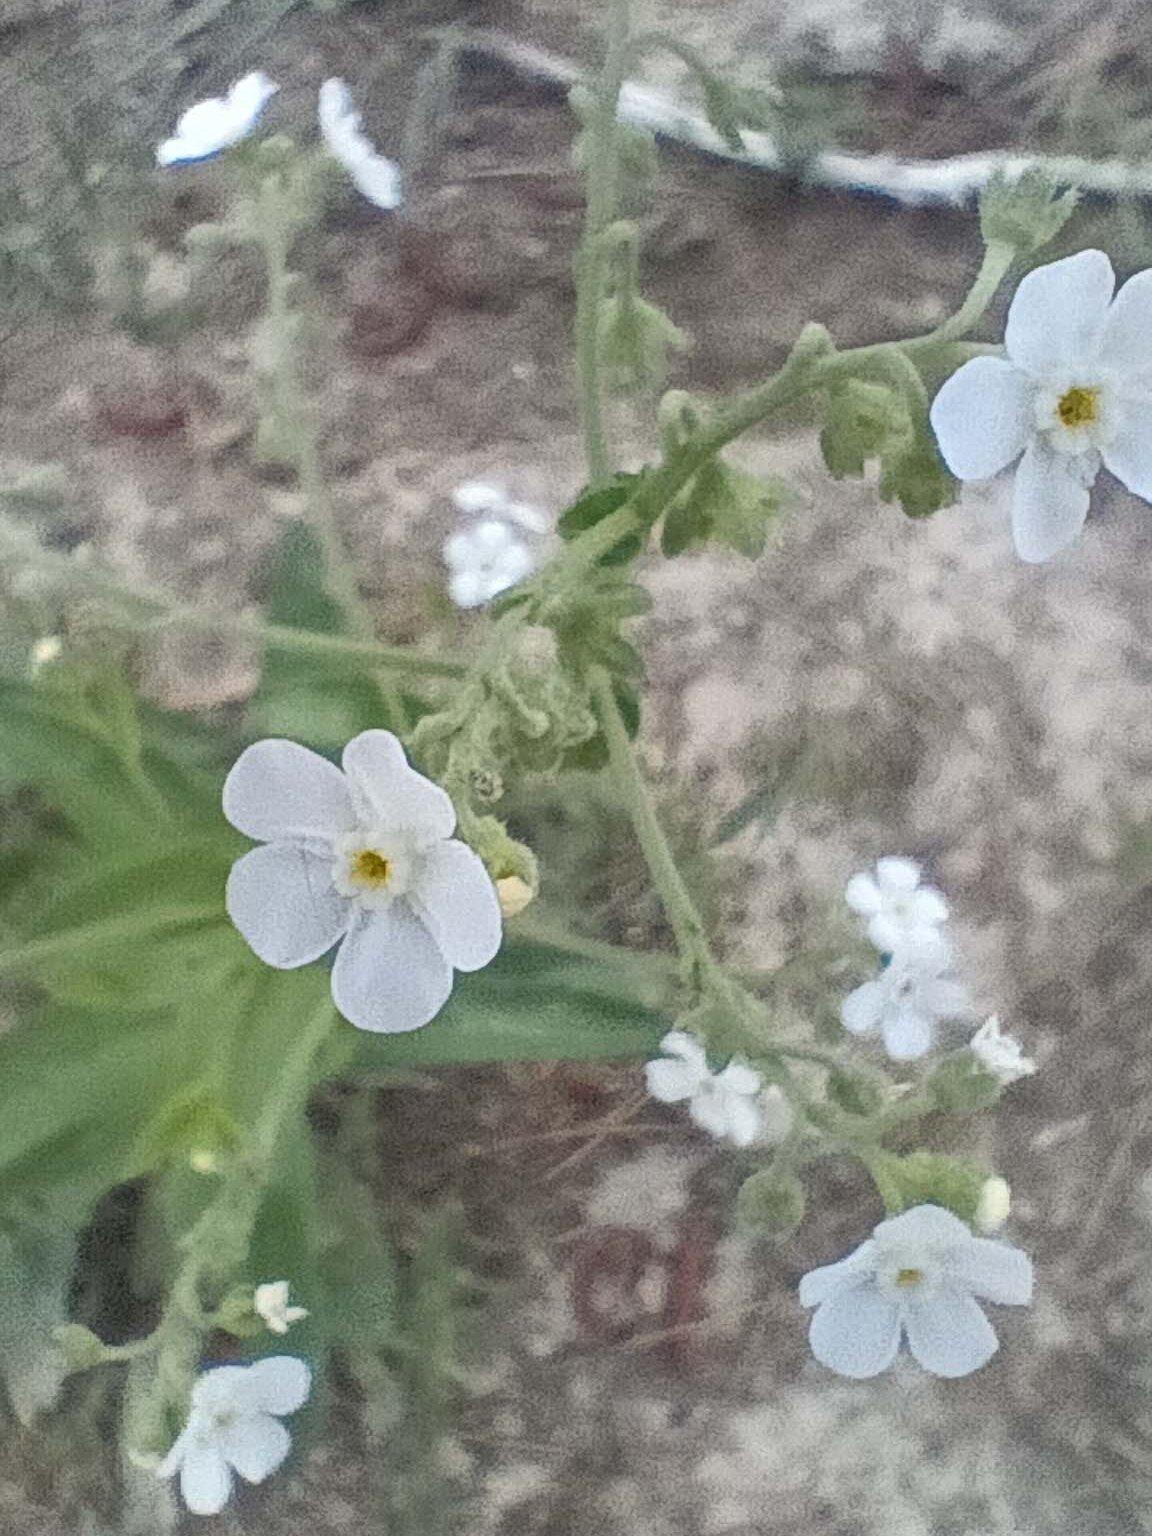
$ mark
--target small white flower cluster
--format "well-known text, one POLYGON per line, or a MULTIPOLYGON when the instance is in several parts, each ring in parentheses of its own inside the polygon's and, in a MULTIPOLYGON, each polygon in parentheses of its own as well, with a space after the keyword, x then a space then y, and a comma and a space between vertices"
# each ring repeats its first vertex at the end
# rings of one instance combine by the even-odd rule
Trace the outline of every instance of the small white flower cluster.
POLYGON ((309 1314, 307 1309, 289 1303, 289 1281, 281 1280, 258 1285, 255 1289, 253 1300, 253 1309, 264 1322, 269 1331, 281 1336, 286 1335, 291 1325, 307 1318, 309 1314))
MULTIPOLYGON (((198 102, 179 118, 174 134, 159 146, 156 158, 161 167, 197 162, 214 157, 250 135, 268 102, 280 88, 261 71, 254 71, 233 84, 225 96, 198 102)), ((340 163, 356 187, 369 202, 384 210, 395 210, 403 199, 401 171, 395 163, 379 154, 363 132, 360 115, 354 108, 346 83, 334 77, 321 84, 318 102, 318 118, 321 135, 328 152, 340 163)))
POLYGON ((344 749, 341 768, 292 741, 267 739, 245 749, 228 775, 223 794, 224 815, 241 832, 261 844, 234 863, 225 892, 228 915, 259 958, 277 969, 293 969, 313 962, 338 945, 332 973, 332 999, 341 1014, 360 1029, 387 1033, 411 1031, 430 1022, 450 997, 454 970, 474 971, 490 963, 500 947, 503 923, 496 891, 480 857, 454 836, 456 813, 448 793, 410 767, 398 738, 385 730, 370 730, 355 737, 344 749))
MULTIPOLYGON (((900 1061, 919 1059, 933 1047, 940 1022, 964 1016, 971 1009, 967 988, 950 974, 953 953, 944 928, 950 911, 940 890, 922 883, 920 866, 904 857, 885 857, 877 861, 874 873, 859 873, 850 879, 844 892, 849 907, 865 920, 868 937, 883 956, 880 974, 851 992, 841 1005, 842 1024, 854 1035, 879 1034, 890 1058, 900 1061)), ((998 1017, 990 1017, 969 1043, 981 1067, 1005 1086, 1037 1070, 1016 1039, 1001 1032, 998 1017)))
POLYGON ((291 1449, 291 1436, 279 1419, 302 1408, 311 1388, 311 1372, 303 1360, 290 1356, 272 1356, 246 1366, 225 1365, 202 1372, 192 1388, 189 1417, 182 1432, 156 1471, 163 1480, 179 1473, 181 1494, 186 1507, 197 1515, 219 1514, 231 1497, 234 1473, 251 1484, 261 1483, 281 1466, 291 1449))
POLYGON ((1093 485, 1102 465, 1136 496, 1152 502, 1152 375, 1148 366, 1152 339, 1152 269, 1137 273, 1116 292, 1114 270, 1105 252, 1087 250, 1033 270, 1022 279, 1009 309, 1005 333, 1005 357, 983 356, 968 361, 943 384, 932 405, 931 420, 942 455, 952 473, 963 481, 989 479, 1017 460, 1012 520, 1016 551, 1027 562, 1043 562, 1075 541, 1084 526, 1093 485))
POLYGON ((705 1051, 700 1041, 686 1031, 671 1030, 660 1043, 666 1058, 648 1062, 645 1069, 648 1093, 662 1103, 687 1102, 691 1122, 715 1137, 745 1149, 757 1142, 778 1142, 786 1137, 794 1119, 791 1107, 778 1085, 766 1085, 759 1071, 736 1059, 714 1074, 709 1067, 705 1051))
POLYGON ((451 497, 456 511, 470 521, 447 539, 443 547, 443 557, 449 572, 449 590, 453 601, 461 608, 479 607, 528 576, 537 566, 537 557, 520 530, 537 535, 546 532, 546 520, 536 508, 512 500, 502 488, 482 481, 461 482, 451 497))
POLYGON ((848 905, 865 920, 868 937, 884 958, 881 973, 852 992, 842 1003, 841 1016, 845 1029, 856 1035, 880 1034, 889 1056, 896 1060, 916 1059, 931 1050, 939 1021, 962 1013, 969 1004, 965 987, 948 975, 952 951, 942 928, 948 916, 948 906, 939 890, 921 883, 921 867, 907 858, 887 857, 878 860, 874 873, 859 873, 850 879, 844 892, 848 905))

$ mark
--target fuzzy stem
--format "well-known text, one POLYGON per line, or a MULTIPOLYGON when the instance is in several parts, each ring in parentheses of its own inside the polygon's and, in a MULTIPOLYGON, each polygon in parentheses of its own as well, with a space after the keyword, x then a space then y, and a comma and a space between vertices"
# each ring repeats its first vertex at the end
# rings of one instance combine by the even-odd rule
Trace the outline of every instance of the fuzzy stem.
POLYGON ((577 262, 577 297, 575 327, 583 431, 590 483, 594 486, 603 484, 611 475, 611 462, 605 435, 600 370, 599 317, 605 290, 607 266, 603 235, 616 218, 619 196, 617 104, 628 66, 632 0, 610 0, 605 60, 593 93, 593 104, 587 128, 586 209, 581 247, 577 262))

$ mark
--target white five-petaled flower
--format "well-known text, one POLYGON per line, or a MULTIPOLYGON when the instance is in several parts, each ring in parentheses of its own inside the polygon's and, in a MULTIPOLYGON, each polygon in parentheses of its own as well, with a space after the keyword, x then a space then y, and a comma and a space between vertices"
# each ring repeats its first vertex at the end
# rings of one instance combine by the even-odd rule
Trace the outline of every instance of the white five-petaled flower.
POLYGON ((1002 1086, 1007 1086, 1024 1077, 1034 1074, 1037 1069, 1034 1061, 1024 1055, 1021 1044, 1014 1036, 1002 1034, 998 1016, 990 1016, 971 1039, 970 1048, 983 1069, 997 1079, 1002 1086))
POLYGON ((876 1376, 893 1364, 904 1336, 912 1355, 925 1370, 942 1377, 963 1377, 985 1364, 998 1348, 998 1339, 976 1298, 1002 1304, 1025 1305, 1032 1300, 1033 1268, 1026 1254, 1007 1243, 974 1236, 962 1220, 942 1208, 927 1203, 878 1224, 871 1238, 840 1262, 813 1270, 800 1281, 799 1298, 804 1307, 816 1307, 808 1335, 815 1359, 841 1375, 859 1379, 876 1376))
POLYGON ((223 1366, 203 1372, 193 1386, 188 1422, 156 1473, 166 1479, 179 1471, 182 1499, 191 1512, 202 1515, 218 1514, 230 1499, 234 1472, 249 1483, 260 1483, 278 1469, 288 1455, 292 1439, 278 1418, 297 1411, 307 1399, 312 1376, 306 1363, 292 1356, 274 1356, 246 1366, 223 1366))
POLYGON ((319 90, 318 116, 321 134, 328 151, 342 166, 357 189, 366 199, 377 207, 389 211, 398 208, 403 200, 402 176, 399 166, 379 153, 363 131, 361 117, 354 107, 348 87, 342 79, 334 78, 324 81, 319 90))
POLYGON ((849 1032, 857 1035, 880 1034, 889 1057, 895 1060, 911 1060, 926 1054, 933 1046, 938 1022, 962 1014, 968 1006, 968 994, 963 984, 946 974, 950 961, 949 949, 941 937, 932 943, 905 947, 895 952, 879 975, 857 988, 846 997, 841 1006, 841 1022, 849 1032))
POLYGON ((271 966, 289 970, 315 961, 339 943, 332 974, 332 996, 339 1013, 362 1029, 386 1033, 414 1030, 434 1019, 450 995, 454 970, 475 971, 492 961, 501 942, 501 915, 495 889, 478 855, 452 836, 457 818, 448 793, 409 767, 399 740, 386 730, 367 730, 343 749, 343 772, 325 758, 293 742, 271 738, 244 750, 224 785, 224 813, 235 828, 262 843, 233 864, 225 897, 229 916, 257 955, 271 966))
POLYGON ((906 944, 930 944, 937 938, 939 929, 948 917, 948 907, 941 893, 932 886, 922 885, 920 865, 903 857, 883 857, 876 862, 875 873, 858 873, 849 880, 845 892, 845 899, 852 910, 866 919, 869 939, 882 953, 891 953, 906 944))
POLYGON ((1114 294, 1115 276, 1107 255, 1097 250, 1087 250, 1031 271, 1021 282, 1009 309, 1005 335, 1006 358, 983 356, 967 362, 942 386, 930 411, 942 455, 952 472, 964 481, 993 477, 1022 455, 1015 482, 1013 524, 1017 553, 1028 562, 1044 561, 1076 540, 1084 524, 1092 485, 1102 463, 1133 494, 1152 501, 1152 269, 1135 275, 1114 294))
POLYGON ((547 529, 547 519, 536 507, 513 500, 502 486, 486 481, 470 480, 458 484, 450 495, 455 509, 466 516, 488 515, 502 520, 517 523, 531 533, 544 533, 547 529))
POLYGON ((261 71, 255 71, 235 82, 224 97, 207 99, 192 106, 178 120, 174 134, 160 145, 157 151, 157 161, 162 166, 199 161, 215 155, 246 137, 254 127, 268 101, 280 87, 261 71))
POLYGON ((770 1105, 765 1102, 765 1086, 760 1072, 735 1059, 715 1074, 710 1070, 703 1045, 686 1031, 672 1030, 660 1042, 666 1058, 646 1063, 646 1084, 652 1097, 664 1103, 688 1102, 689 1115, 694 1124, 719 1139, 727 1140, 739 1147, 747 1147, 760 1138, 770 1124, 773 1134, 780 1134, 781 1117, 775 1097, 770 1105))
POLYGON ((254 1289, 253 1308, 271 1332, 281 1335, 287 1334, 292 1323, 308 1318, 308 1309, 289 1304, 289 1282, 282 1280, 259 1285, 254 1289))
POLYGON ((443 556, 450 573, 449 590, 453 600, 461 609, 480 606, 523 579, 533 570, 535 562, 532 552, 516 531, 505 522, 486 518, 472 527, 459 530, 448 538, 443 549, 443 556))

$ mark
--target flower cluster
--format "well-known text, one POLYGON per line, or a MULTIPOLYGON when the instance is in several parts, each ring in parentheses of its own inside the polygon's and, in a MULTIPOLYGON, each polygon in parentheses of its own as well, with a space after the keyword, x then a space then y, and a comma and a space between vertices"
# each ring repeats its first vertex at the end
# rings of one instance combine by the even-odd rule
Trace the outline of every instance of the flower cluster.
MULTIPOLYGON (((159 146, 156 159, 161 166, 192 163, 211 158, 246 138, 255 127, 267 103, 280 87, 258 70, 237 81, 223 97, 206 99, 187 110, 178 120, 174 134, 159 146)), ((340 164, 367 201, 384 210, 395 210, 403 200, 401 169, 377 151, 363 131, 359 113, 355 109, 346 83, 338 78, 326 80, 319 89, 318 119, 321 136, 327 150, 340 164)))
POLYGON ((841 1016, 845 1029, 856 1035, 879 1034, 889 1055, 896 1060, 912 1060, 931 1050, 939 1021, 962 1014, 969 1004, 965 987, 950 976, 951 950, 943 928, 949 913, 945 898, 934 887, 922 884, 920 867, 909 859, 889 856, 878 861, 874 873, 856 874, 848 883, 845 894, 849 907, 864 919, 869 939, 883 956, 881 973, 852 992, 842 1003, 841 1016))
POLYGON ((500 487, 479 481, 465 481, 456 488, 451 499, 457 512, 468 521, 446 540, 442 554, 449 571, 449 591, 454 602, 461 608, 479 607, 526 577, 537 566, 537 557, 522 532, 538 535, 546 530, 546 520, 536 508, 512 500, 500 487))

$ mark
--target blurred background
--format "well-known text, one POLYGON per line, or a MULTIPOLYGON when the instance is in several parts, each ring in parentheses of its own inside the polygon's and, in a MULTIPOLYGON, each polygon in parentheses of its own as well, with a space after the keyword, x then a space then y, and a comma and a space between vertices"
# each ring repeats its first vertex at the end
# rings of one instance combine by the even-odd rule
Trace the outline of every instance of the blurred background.
MULTIPOLYGON (((953 902, 965 976, 1041 1066, 966 1143, 1012 1183, 1011 1235, 1038 1261, 1037 1306, 999 1319, 1002 1354, 975 1378, 938 1383, 905 1364, 874 1384, 837 1381, 809 1359, 795 1280, 856 1244, 878 1216, 874 1194, 852 1168, 822 1171, 798 1236, 772 1247, 731 1231, 732 1168, 682 1117, 647 1106, 636 1066, 429 1073, 371 1091, 343 1118, 338 1088, 316 1113, 341 1126, 362 1184, 394 1230, 431 1202, 454 1214, 446 1325, 456 1331, 451 1378, 396 1441, 386 1383, 365 1421, 362 1379, 337 1394, 327 1431, 272 1488, 244 1495, 236 1527, 261 1533, 466 1530, 480 1536, 1125 1536, 1152 1529, 1152 1068, 1152 778, 1152 510, 1103 485, 1081 544, 1042 568, 1015 561, 1002 484, 920 523, 823 470, 810 422, 741 445, 742 462, 789 481, 795 500, 759 562, 708 553, 653 567, 647 758, 687 865, 732 959, 755 968, 804 967, 843 940, 842 881, 884 852, 921 857, 953 902), (395 1495, 416 1466, 424 1492, 414 1506, 395 1495)), ((591 0, 0 0, 0 501, 61 550, 92 544, 124 572, 198 600, 253 603, 276 531, 300 512, 297 488, 253 464, 247 340, 262 299, 259 267, 234 254, 206 276, 188 264, 183 234, 221 211, 222 184, 212 165, 158 173, 153 150, 183 109, 257 67, 281 83, 265 124, 311 140, 318 82, 345 76, 377 144, 410 171, 409 202, 392 216, 342 194, 300 254, 316 317, 310 368, 327 469, 382 639, 472 643, 484 619, 452 609, 441 555, 459 483, 480 478, 554 518, 583 480, 568 337, 582 200, 561 64, 594 64, 601 8, 591 0)), ((1152 16, 1143 1, 649 0, 648 18, 739 84, 771 97, 785 173, 737 166, 664 140, 655 177, 638 196, 646 288, 693 339, 670 382, 693 391, 731 390, 766 376, 810 318, 846 344, 917 333, 958 303, 980 259, 974 210, 915 208, 813 184, 813 156, 828 146, 933 159, 1000 147, 1141 161, 1152 156, 1152 16)), ((542 909, 596 939, 657 948, 668 941, 617 805, 592 781, 516 792, 515 812, 543 859, 542 909)), ((0 1527, 12 1536, 110 1532, 93 1486, 109 1424, 79 1412, 0 1444, 0 1527)), ((134 659, 149 698, 225 720, 254 688, 256 659, 241 643, 166 634, 134 659)), ((1143 202, 1088 198, 1051 254, 1101 244, 1123 275, 1152 264, 1151 212, 1143 202)), ((653 452, 652 412, 633 402, 615 410, 612 430, 630 464, 653 452)), ((687 72, 659 57, 645 78, 692 101, 687 72)), ((116 1286, 111 1243, 89 1254, 90 1284, 116 1286)), ((6 618, 0 643, 13 655, 43 637, 6 618)))

